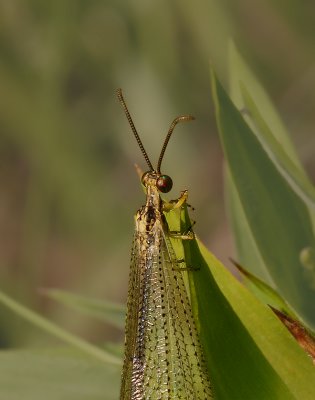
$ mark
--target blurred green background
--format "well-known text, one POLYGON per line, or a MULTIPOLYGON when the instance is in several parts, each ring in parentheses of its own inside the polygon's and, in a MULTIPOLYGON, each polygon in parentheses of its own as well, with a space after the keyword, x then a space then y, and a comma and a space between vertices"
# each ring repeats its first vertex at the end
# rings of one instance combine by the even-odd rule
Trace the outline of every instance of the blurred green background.
MULTIPOLYGON (((94 320, 86 319, 48 300, 40 293, 43 288, 60 288, 84 295, 123 303, 126 297, 134 213, 145 200, 133 165, 146 166, 115 95, 115 88, 121 87, 137 128, 154 165, 170 123, 179 114, 189 113, 197 118, 195 122, 178 126, 167 150, 162 170, 174 179, 174 188, 170 195, 174 199, 182 189, 189 189, 191 203, 196 209, 191 217, 197 221, 195 230, 211 251, 225 263, 234 255, 233 242, 224 209, 223 176, 223 161, 214 120, 214 108, 210 96, 209 61, 213 64, 223 84, 228 85, 226 51, 229 38, 233 38, 241 52, 264 85, 278 108, 292 136, 304 165, 314 181, 315 175, 315 3, 295 0, 213 0, 203 1, 173 0, 130 1, 70 0, 12 0, 0 2, 0 276, 1 288, 18 300, 53 319, 70 330, 96 341, 121 340, 122 333, 94 320)), ((0 307, 0 346, 5 347, 45 343, 49 339, 0 307)))

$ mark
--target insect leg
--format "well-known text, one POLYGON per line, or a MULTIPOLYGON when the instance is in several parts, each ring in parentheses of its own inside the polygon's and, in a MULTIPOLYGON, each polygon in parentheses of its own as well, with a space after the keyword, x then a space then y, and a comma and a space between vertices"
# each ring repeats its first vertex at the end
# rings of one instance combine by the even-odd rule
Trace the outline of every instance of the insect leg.
POLYGON ((167 211, 166 212, 176 209, 181 208, 187 201, 188 195, 188 191, 186 190, 181 192, 180 196, 177 200, 173 200, 169 202, 164 202, 163 205, 163 211, 167 211))
POLYGON ((195 236, 193 230, 192 232, 192 227, 195 225, 196 221, 192 221, 191 225, 183 232, 177 231, 170 231, 168 232, 170 237, 179 239, 184 240, 190 240, 194 239, 195 236))
POLYGON ((186 263, 184 259, 177 259, 176 262, 176 268, 174 265, 172 269, 174 271, 181 271, 179 272, 186 271, 199 271, 200 269, 200 267, 198 267, 190 266, 186 265, 186 263), (186 266, 180 266, 180 264, 184 264, 186 266))

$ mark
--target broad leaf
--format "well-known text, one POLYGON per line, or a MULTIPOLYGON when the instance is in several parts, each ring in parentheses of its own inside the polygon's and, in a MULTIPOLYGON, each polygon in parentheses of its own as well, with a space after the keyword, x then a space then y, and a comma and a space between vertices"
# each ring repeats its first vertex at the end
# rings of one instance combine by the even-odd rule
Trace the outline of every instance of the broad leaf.
POLYGON ((269 286, 263 281, 252 274, 245 268, 236 261, 232 260, 233 263, 242 275, 243 279, 242 281, 257 297, 261 301, 265 304, 273 307, 295 318, 297 317, 295 315, 283 298, 278 294, 278 292, 269 286))
MULTIPOLYGON (((195 240, 182 241, 176 240, 173 245, 179 259, 184 252, 187 264, 195 270, 189 272, 190 280, 191 296, 196 320, 199 328, 211 380, 216 398, 222 400, 239 399, 284 400, 305 398, 310 399, 315 396, 315 388, 308 383, 315 379, 315 370, 310 360, 304 351, 300 348, 291 335, 269 308, 261 303, 227 271, 221 263, 205 249, 203 245, 195 240), (183 244, 184 250, 180 249, 183 244)), ((178 230, 178 224, 173 213, 168 213, 167 218, 170 229, 178 230)), ((187 213, 182 222, 182 231, 186 230, 190 225, 187 213)))
POLYGON ((227 95, 220 84, 212 73, 212 83, 213 93, 216 109, 216 115, 225 156, 229 166, 230 174, 237 191, 247 222, 260 254, 268 270, 280 293, 295 311, 310 325, 315 324, 315 292, 307 276, 304 272, 304 266, 300 260, 300 253, 306 247, 315 248, 315 243, 310 216, 304 201, 295 192, 280 173, 257 138, 227 95))
MULTIPOLYGON (((237 108, 243 111, 243 117, 257 136, 277 169, 284 177, 289 185, 305 202, 310 214, 312 223, 315 231, 315 217, 314 206, 315 190, 305 173, 288 134, 270 98, 240 55, 233 42, 229 43, 229 53, 230 96, 237 108)), ((236 247, 241 262, 249 267, 253 273, 273 286, 277 286, 268 271, 268 267, 261 258, 250 229, 232 180, 227 174, 226 184, 227 202, 230 213, 230 218, 235 236, 236 247)), ((315 282, 315 272, 313 272, 310 279, 315 282)), ((309 277, 312 271, 304 271, 309 277)))

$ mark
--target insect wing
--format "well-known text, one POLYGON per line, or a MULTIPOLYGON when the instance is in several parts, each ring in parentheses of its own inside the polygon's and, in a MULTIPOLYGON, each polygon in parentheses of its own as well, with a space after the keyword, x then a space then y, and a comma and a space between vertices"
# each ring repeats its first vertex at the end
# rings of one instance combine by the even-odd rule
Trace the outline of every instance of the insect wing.
POLYGON ((167 353, 172 372, 171 389, 172 394, 169 398, 188 400, 192 399, 207 400, 212 398, 212 392, 203 354, 190 303, 186 289, 181 269, 188 269, 184 261, 178 262, 173 248, 167 233, 163 232, 163 239, 161 243, 162 265, 162 274, 164 277, 166 297, 165 307, 168 313, 167 319, 168 323, 168 349, 167 353))
POLYGON ((130 269, 129 282, 128 289, 127 310, 125 328, 125 347, 124 362, 122 374, 122 381, 120 395, 120 400, 126 400, 137 399, 137 397, 132 397, 132 392, 136 392, 131 388, 135 386, 134 380, 135 373, 134 369, 135 347, 135 343, 137 339, 138 329, 138 319, 140 303, 139 290, 140 292, 140 284, 139 279, 140 275, 139 266, 140 266, 139 259, 139 248, 137 240, 137 233, 135 235, 132 246, 130 269))
POLYGON ((180 269, 186 266, 178 263, 172 246, 167 233, 160 229, 154 237, 155 242, 144 255, 140 245, 141 241, 136 237, 134 241, 128 296, 126 330, 125 358, 121 394, 121 400, 167 399, 192 400, 205 400, 213 398, 200 344, 182 274, 180 269))

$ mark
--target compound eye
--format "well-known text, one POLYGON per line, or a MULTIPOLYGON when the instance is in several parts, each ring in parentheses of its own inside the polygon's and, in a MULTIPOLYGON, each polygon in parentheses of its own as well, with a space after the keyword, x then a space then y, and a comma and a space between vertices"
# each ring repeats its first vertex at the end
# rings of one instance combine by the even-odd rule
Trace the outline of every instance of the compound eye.
POLYGON ((172 188, 173 184, 172 180, 169 176, 165 175, 161 175, 157 180, 156 185, 157 187, 160 192, 165 193, 169 192, 172 188))

